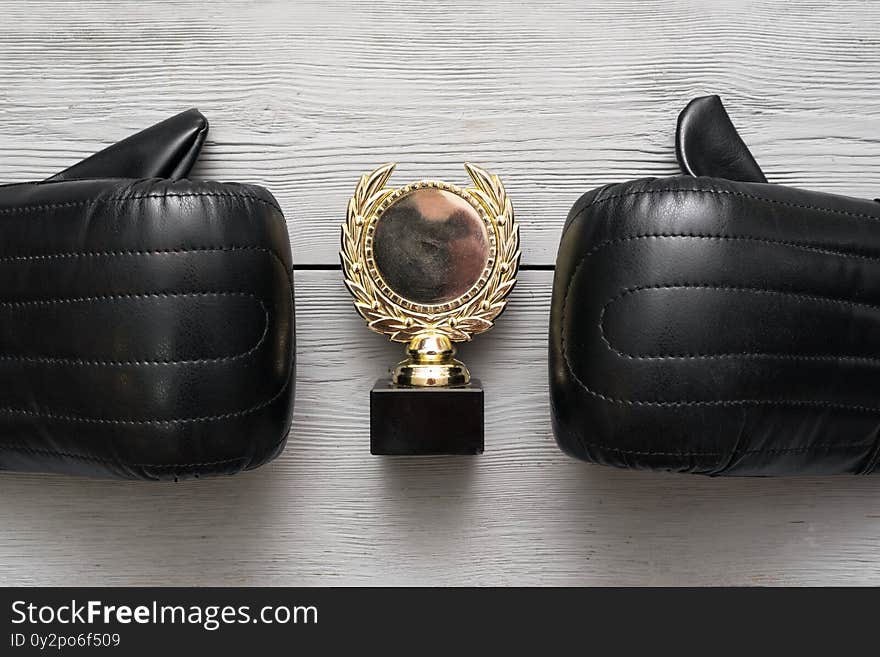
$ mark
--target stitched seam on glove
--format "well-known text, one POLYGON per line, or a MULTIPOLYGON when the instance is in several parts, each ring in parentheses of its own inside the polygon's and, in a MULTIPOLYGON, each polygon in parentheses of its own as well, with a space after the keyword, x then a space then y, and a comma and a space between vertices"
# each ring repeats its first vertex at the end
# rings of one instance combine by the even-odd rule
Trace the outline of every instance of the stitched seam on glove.
POLYGON ((261 336, 255 344, 245 351, 230 355, 206 358, 191 359, 113 360, 15 355, 0 355, 0 361, 6 361, 81 366, 149 366, 186 365, 230 362, 247 358, 261 347, 268 335, 269 325, 269 312, 264 302, 253 294, 242 292, 194 292, 190 293, 172 293, 128 294, 40 301, 16 302, 0 302, 0 307, 7 304, 16 305, 51 303, 72 303, 80 301, 128 299, 161 297, 168 298, 202 296, 214 295, 219 296, 243 296, 253 298, 260 306, 264 315, 264 326, 261 336))
POLYGON ((0 255, 0 264, 5 262, 62 259, 66 258, 83 257, 91 258, 98 257, 111 257, 135 255, 139 256, 146 255, 180 254, 202 252, 223 252, 246 251, 252 250, 266 253, 273 257, 285 272, 290 290, 293 295, 293 285, 291 271, 285 264, 281 257, 274 249, 253 245, 231 245, 226 247, 204 246, 159 249, 151 250, 116 250, 85 252, 86 251, 57 252, 46 254, 20 255, 0 255))
POLYGON ((612 345, 605 328, 605 317, 607 309, 614 303, 627 296, 644 290, 669 290, 692 289, 734 291, 768 295, 774 295, 829 304, 880 310, 880 305, 801 293, 752 287, 711 284, 660 284, 631 287, 609 300, 600 311, 598 326, 601 338, 609 350, 623 358, 634 360, 682 360, 748 358, 759 358, 798 361, 839 361, 861 363, 873 363, 880 362, 880 357, 843 355, 807 355, 751 351, 710 354, 633 354, 621 351, 612 345))
POLYGON ((244 456, 221 460, 190 463, 172 463, 166 464, 132 463, 107 458, 36 448, 14 444, 1 444, 0 450, 17 451, 64 458, 70 458, 127 467, 169 468, 214 465, 248 460, 248 456, 244 456))
MULTIPOLYGON (((244 456, 221 460, 190 463, 157 464, 143 463, 129 463, 122 461, 100 457, 35 448, 28 446, 9 444, 0 444, 0 451, 4 450, 19 451, 34 453, 61 458, 71 458, 115 465, 128 468, 135 467, 161 469, 168 469, 222 464, 240 461, 247 461, 252 464, 253 458, 248 456, 244 456)), ((267 447, 265 451, 270 452, 283 443, 289 435, 289 427, 277 441, 267 447)), ((293 377, 291 372, 279 393, 283 393, 291 383, 293 377)))
POLYGON ((201 423, 225 420, 248 415, 267 407, 280 398, 290 384, 290 376, 281 388, 270 398, 246 409, 217 415, 186 418, 136 420, 128 419, 110 419, 94 418, 65 414, 48 413, 8 407, 0 407, 0 415, 18 415, 30 417, 38 417, 51 420, 94 424, 135 426, 144 425, 157 425, 162 426, 169 425, 201 423))
POLYGON ((0 214, 12 214, 82 206, 97 202, 118 203, 124 203, 137 200, 151 199, 208 197, 215 198, 229 198, 255 201, 266 205, 274 209, 283 215, 283 213, 278 205, 266 199, 253 195, 239 193, 205 192, 181 193, 172 192, 165 194, 155 194, 105 198, 97 197, 73 201, 67 201, 8 208, 0 208, 0 214))
POLYGON ((256 245, 231 245, 229 246, 206 246, 171 248, 148 250, 118 250, 96 251, 79 251, 57 252, 41 254, 0 255, 0 263, 6 262, 29 261, 62 259, 84 257, 111 257, 137 255, 135 256, 150 255, 177 254, 204 252, 224 252, 253 250, 267 253, 273 256, 286 269, 279 255, 272 249, 256 245))
POLYGON ((629 191, 594 200, 579 210, 569 221, 569 226, 593 206, 613 200, 632 196, 665 193, 697 193, 724 194, 799 209, 806 209, 841 215, 880 221, 880 216, 862 213, 857 213, 829 208, 804 204, 800 204, 763 197, 733 190, 728 190, 693 188, 678 189, 674 188, 663 188, 665 189, 637 190, 629 191))
POLYGON ((30 300, 24 301, 0 301, 0 306, 15 307, 22 307, 36 305, 60 305, 94 301, 111 301, 130 299, 168 298, 187 297, 237 296, 257 298, 254 294, 243 291, 200 291, 190 292, 172 291, 137 293, 125 293, 77 297, 66 297, 30 300))
POLYGON ((872 446, 871 442, 866 443, 833 445, 816 445, 800 448, 774 448, 744 450, 740 449, 720 451, 665 451, 635 450, 599 444, 591 442, 582 442, 586 446, 604 450, 633 455, 658 456, 699 456, 714 457, 736 455, 780 454, 803 453, 814 451, 853 450, 862 449, 872 446))

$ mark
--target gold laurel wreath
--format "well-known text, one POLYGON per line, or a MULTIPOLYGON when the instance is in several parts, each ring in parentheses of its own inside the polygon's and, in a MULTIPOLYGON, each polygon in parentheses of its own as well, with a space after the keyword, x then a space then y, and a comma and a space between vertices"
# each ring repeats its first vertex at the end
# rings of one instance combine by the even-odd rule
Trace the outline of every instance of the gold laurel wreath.
POLYGON ((487 213, 496 233, 496 259, 485 285, 466 303, 457 308, 436 313, 404 311, 377 288, 367 269, 362 246, 366 227, 381 203, 396 190, 384 187, 396 165, 392 163, 381 166, 370 174, 361 176, 353 196, 349 201, 346 221, 342 226, 341 249, 340 254, 345 283, 353 297, 356 308, 371 330, 387 335, 392 341, 406 342, 423 332, 441 332, 454 341, 469 341, 472 336, 487 331, 506 306, 506 300, 515 283, 521 253, 519 247, 519 227, 515 220, 512 205, 499 178, 468 162, 464 166, 475 187, 463 190, 477 200, 487 213))

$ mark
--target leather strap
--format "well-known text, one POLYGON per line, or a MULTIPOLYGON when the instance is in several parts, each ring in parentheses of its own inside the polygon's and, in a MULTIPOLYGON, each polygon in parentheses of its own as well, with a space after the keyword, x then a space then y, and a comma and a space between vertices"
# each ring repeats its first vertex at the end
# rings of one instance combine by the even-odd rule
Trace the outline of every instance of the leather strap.
POLYGON ((676 136, 676 152, 679 165, 683 172, 692 176, 707 176, 737 181, 766 183, 767 179, 731 121, 718 95, 694 98, 679 115, 676 136))
POLYGON ((208 121, 197 109, 190 109, 167 119, 116 143, 49 178, 47 182, 81 179, 124 178, 155 178, 178 179, 187 177, 200 152, 208 131, 208 121))

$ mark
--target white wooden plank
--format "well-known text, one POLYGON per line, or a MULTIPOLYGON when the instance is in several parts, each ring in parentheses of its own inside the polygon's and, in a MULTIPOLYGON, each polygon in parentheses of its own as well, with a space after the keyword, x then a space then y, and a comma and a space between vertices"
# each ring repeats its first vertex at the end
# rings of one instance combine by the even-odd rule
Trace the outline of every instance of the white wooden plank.
POLYGON ((504 177, 523 226, 524 264, 552 264, 561 224, 573 200, 592 186, 636 177, 674 174, 673 137, 676 114, 693 95, 719 92, 772 181, 858 196, 880 196, 880 96, 875 88, 880 72, 879 4, 870 0, 771 2, 664 0, 616 0, 599 3, 564 1, 537 3, 449 1, 438 4, 402 0, 281 2, 81 2, 71 5, 42 0, 26 3, 0 1, 0 181, 40 179, 127 134, 189 106, 198 105, 212 121, 212 132, 196 176, 264 183, 276 194, 290 221, 298 263, 337 263, 337 228, 358 175, 388 160, 400 161, 398 183, 429 176, 465 182, 461 162, 472 159, 504 177))
MULTIPOLYGON (((288 217, 299 264, 335 264, 338 224, 358 174, 385 160, 400 160, 399 183, 425 175, 463 181, 462 160, 473 159, 504 176, 523 225, 524 263, 552 264, 562 218, 581 191, 613 180, 674 173, 672 138, 676 113, 695 94, 718 91, 772 180, 856 196, 879 196, 880 185, 878 3, 636 1, 519 3, 451 1, 435 6, 417 2, 85 2, 73 4, 0 2, 0 180, 41 178, 135 130, 191 105, 199 105, 213 125, 198 176, 263 183, 276 193, 288 217)), ((527 272, 498 328, 463 349, 463 357, 487 385, 488 453, 478 458, 395 460, 368 456, 367 394, 374 377, 399 357, 398 348, 367 332, 348 303, 336 272, 298 272, 299 382, 293 441, 278 462, 234 479, 160 485, 17 475, 0 476, 0 584, 390 584, 651 584, 880 584, 880 527, 874 478, 718 480, 624 472, 577 463, 561 455, 550 437, 546 383, 546 328, 550 272, 527 272)))
POLYGON ((621 471, 577 462, 558 452, 550 433, 545 350, 551 272, 525 272, 498 327, 461 349, 461 356, 485 382, 488 450, 483 456, 415 459, 371 457, 368 452, 368 392, 373 380, 400 357, 400 348, 367 331, 353 310, 336 272, 297 272, 299 376, 293 437, 282 457, 270 465, 239 477, 168 484, 99 481, 50 476, 7 475, 0 477, 0 584, 262 584, 266 585, 401 584, 880 584, 878 478, 712 479, 621 471))

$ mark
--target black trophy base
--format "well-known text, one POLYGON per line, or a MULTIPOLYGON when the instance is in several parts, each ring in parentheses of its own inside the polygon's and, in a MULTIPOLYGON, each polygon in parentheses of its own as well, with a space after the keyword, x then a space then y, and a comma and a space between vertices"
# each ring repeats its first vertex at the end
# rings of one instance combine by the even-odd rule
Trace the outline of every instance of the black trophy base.
POLYGON ((370 396, 371 418, 371 455, 476 455, 484 452, 484 417, 483 390, 479 380, 472 379, 468 385, 460 387, 413 387, 397 386, 386 379, 379 379, 372 389, 370 396))

